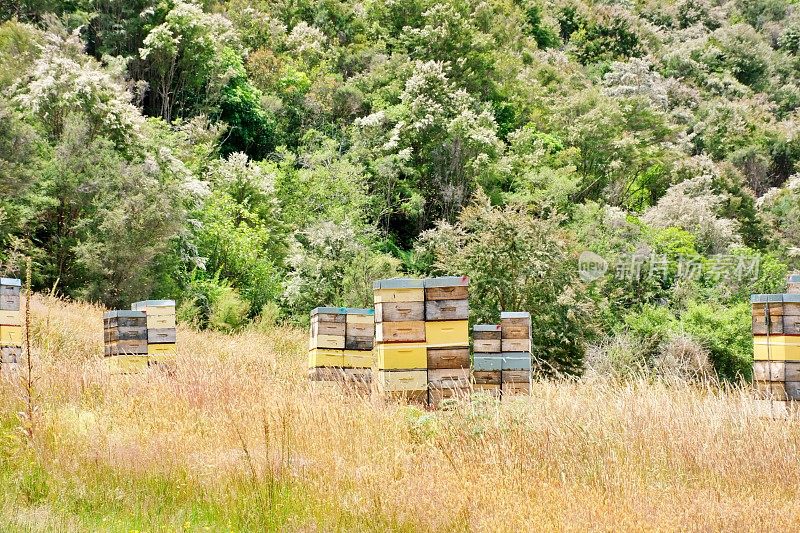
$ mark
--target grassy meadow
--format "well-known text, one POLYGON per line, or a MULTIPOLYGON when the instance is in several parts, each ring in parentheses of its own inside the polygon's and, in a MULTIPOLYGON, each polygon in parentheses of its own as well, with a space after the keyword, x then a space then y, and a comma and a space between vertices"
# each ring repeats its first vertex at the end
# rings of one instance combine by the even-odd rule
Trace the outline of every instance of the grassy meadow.
POLYGON ((357 530, 361 531, 686 530, 755 530, 788 528, 800 522, 800 418, 776 420, 758 416, 746 390, 721 391, 641 382, 623 385, 601 382, 535 383, 531 397, 498 404, 487 399, 437 412, 350 395, 305 381, 305 331, 291 328, 254 329, 233 336, 179 329, 179 358, 175 375, 109 376, 102 365, 102 308, 36 296, 32 304, 36 411, 29 440, 20 428, 24 394, 17 383, 4 379, 0 391, 0 530, 6 531, 166 531, 357 530))

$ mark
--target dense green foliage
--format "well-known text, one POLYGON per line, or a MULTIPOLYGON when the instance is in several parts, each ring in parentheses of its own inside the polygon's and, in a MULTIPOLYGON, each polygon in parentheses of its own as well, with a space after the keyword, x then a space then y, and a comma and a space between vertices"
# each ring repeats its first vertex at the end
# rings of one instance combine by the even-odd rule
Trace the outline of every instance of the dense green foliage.
POLYGON ((370 305, 370 281, 391 275, 470 274, 475 320, 495 320, 501 309, 533 312, 535 353, 548 369, 579 372, 587 346, 616 335, 640 334, 654 354, 672 335, 689 335, 707 350, 722 377, 745 375, 749 348, 740 305, 751 291, 781 291, 786 272, 799 266, 800 162, 800 16, 788 0, 711 2, 707 0, 605 4, 569 0, 509 2, 468 0, 387 2, 212 0, 196 3, 174 0, 97 3, 47 0, 0 6, 0 238, 1 271, 14 274, 25 254, 35 258, 35 287, 117 306, 142 297, 175 297, 183 318, 203 327, 233 330, 254 319, 303 321, 315 305, 370 305), (595 281, 579 277, 578 256, 587 249, 609 261, 609 272, 595 281), (738 258, 760 261, 759 271, 734 272, 738 258), (616 276, 632 254, 643 259, 635 271, 616 276), (686 276, 686 259, 702 270, 686 276))

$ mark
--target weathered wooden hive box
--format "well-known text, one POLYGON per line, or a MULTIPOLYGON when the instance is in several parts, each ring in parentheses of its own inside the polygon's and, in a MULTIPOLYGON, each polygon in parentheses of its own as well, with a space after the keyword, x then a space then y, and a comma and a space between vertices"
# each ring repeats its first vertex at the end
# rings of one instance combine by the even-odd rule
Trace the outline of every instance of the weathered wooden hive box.
POLYGON ((147 327, 146 315, 143 311, 123 310, 106 311, 103 316, 104 328, 104 344, 106 361, 110 370, 115 373, 133 373, 138 372, 146 368, 148 364, 147 327))
POLYGON ((398 397, 427 403, 427 366, 425 324, 424 317, 425 291, 423 281, 417 279, 395 278, 375 281, 373 285, 375 308, 375 350, 376 356, 374 377, 378 392, 389 397, 398 397))
POLYGON ((374 354, 375 322, 373 308, 319 307, 311 311, 311 319, 309 349, 309 378, 314 381, 346 383, 348 389, 362 393, 369 393, 371 389, 374 354))
POLYGON ((21 280, 14 278, 0 278, 0 372, 15 370, 21 359, 23 338, 22 323, 22 317, 20 309, 21 295, 21 280))
POLYGON ((502 379, 501 392, 504 397, 510 396, 530 394, 531 382, 531 315, 526 312, 501 312, 502 379))
POLYGON ((311 311, 311 318, 309 342, 309 378, 314 381, 343 381, 344 354, 346 330, 346 309, 342 307, 317 307, 311 311))
POLYGON ((468 323, 469 313, 469 279, 465 276, 447 276, 424 279, 425 299, 424 303, 427 373, 429 396, 429 403, 436 408, 447 398, 464 398, 470 395, 469 329, 468 323))
POLYGON ((473 327, 473 370, 472 375, 473 391, 480 392, 499 398, 501 393, 502 373, 502 360, 501 341, 502 337, 501 324, 478 324, 473 327))
POLYGON ((753 377, 755 386, 760 398, 783 402, 800 400, 800 293, 798 276, 794 275, 789 277, 789 290, 783 294, 751 294, 752 328, 754 348, 753 377))

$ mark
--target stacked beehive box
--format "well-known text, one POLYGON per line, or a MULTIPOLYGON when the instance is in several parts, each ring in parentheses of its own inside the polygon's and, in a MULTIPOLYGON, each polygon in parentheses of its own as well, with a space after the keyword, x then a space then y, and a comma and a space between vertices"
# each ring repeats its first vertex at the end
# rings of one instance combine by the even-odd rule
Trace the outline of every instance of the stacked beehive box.
POLYGON ((0 278, 0 371, 14 370, 21 359, 22 351, 22 319, 20 309, 21 280, 12 278, 0 278))
POLYGON ((311 316, 309 352, 309 378, 313 381, 340 382, 344 380, 344 374, 342 370, 345 365, 346 319, 346 308, 328 307, 319 307, 312 310, 311 316))
POLYGON ((789 290, 786 294, 759 294, 751 296, 752 314, 752 329, 754 341, 754 352, 753 375, 756 387, 762 398, 777 401, 800 400, 800 280, 790 277, 789 290))
POLYGON ((470 390, 470 367, 468 318, 469 314, 468 293, 469 278, 465 277, 438 277, 424 280, 425 298, 425 337, 427 356, 427 375, 430 405, 437 407, 445 398, 459 398, 468 397, 470 390))
POLYGON ((427 402, 427 367, 425 305, 425 288, 422 280, 398 279, 377 280, 373 285, 375 306, 375 364, 376 374, 373 375, 378 391, 386 396, 403 398, 421 402, 427 402))
POLYGON ((473 391, 480 392, 499 398, 501 393, 502 373, 502 334, 500 325, 492 325, 482 324, 473 326, 473 391))
POLYGON ((366 394, 371 391, 373 355, 375 332, 375 314, 374 309, 358 308, 346 308, 345 331, 344 370, 344 379, 349 388, 358 392, 366 394))
POLYGON ((107 312, 103 316, 104 326, 105 357, 111 371, 119 373, 132 373, 144 369, 147 365, 148 354, 147 335, 147 321, 145 313, 141 311, 116 310, 107 312))
POLYGON ((530 394, 531 378, 531 318, 528 312, 501 312, 502 382, 501 390, 503 397, 526 394, 530 394))
POLYGON ((146 314, 147 336, 147 346, 148 362, 151 366, 156 365, 172 365, 177 352, 175 300, 147 300, 133 303, 131 309, 137 311, 142 311, 146 314))

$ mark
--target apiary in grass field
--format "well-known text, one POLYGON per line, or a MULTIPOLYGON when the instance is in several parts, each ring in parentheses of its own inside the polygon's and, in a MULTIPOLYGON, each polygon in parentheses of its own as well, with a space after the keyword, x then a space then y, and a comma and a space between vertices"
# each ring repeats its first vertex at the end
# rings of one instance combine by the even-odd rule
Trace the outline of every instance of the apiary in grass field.
POLYGON ((800 400, 800 276, 792 275, 788 281, 789 288, 786 294, 756 294, 751 296, 753 344, 754 352, 753 377, 756 390, 761 398, 778 401, 800 400))

